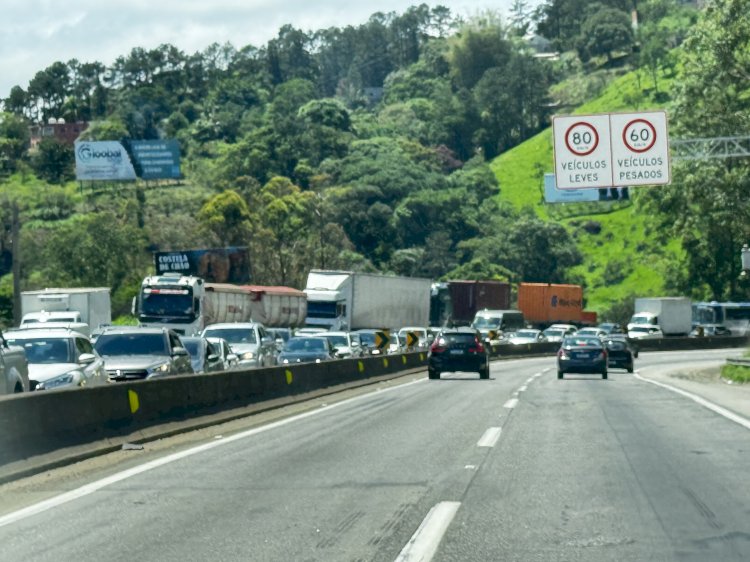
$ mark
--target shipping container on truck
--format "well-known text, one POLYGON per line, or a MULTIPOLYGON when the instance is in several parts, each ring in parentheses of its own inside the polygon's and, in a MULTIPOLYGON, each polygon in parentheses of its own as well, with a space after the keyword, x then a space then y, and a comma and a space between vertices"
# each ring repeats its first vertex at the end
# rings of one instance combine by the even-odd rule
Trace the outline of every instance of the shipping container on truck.
POLYGON ((305 291, 308 299, 308 309, 306 325, 312 327, 323 327, 330 330, 353 330, 374 328, 397 329, 407 326, 428 326, 430 305, 431 280, 427 279, 343 271, 321 270, 310 270, 305 291))
POLYGON ((596 326, 598 323, 598 315, 596 311, 585 311, 585 310, 581 312, 581 324, 585 326, 596 326))
POLYGON ((522 311, 527 322, 542 328, 555 323, 568 323, 579 324, 582 320, 583 296, 583 290, 580 285, 536 283, 519 283, 518 288, 518 309, 522 311))
POLYGON ((307 313, 307 298, 305 292, 289 287, 275 286, 238 285, 215 283, 206 283, 204 301, 204 327, 216 323, 257 321, 268 327, 296 327, 303 324, 307 313))
POLYGON ((470 325, 474 319, 477 311, 485 309, 510 309, 511 286, 507 283, 496 281, 482 281, 452 280, 433 284, 430 314, 430 325, 435 326, 455 326, 470 325))

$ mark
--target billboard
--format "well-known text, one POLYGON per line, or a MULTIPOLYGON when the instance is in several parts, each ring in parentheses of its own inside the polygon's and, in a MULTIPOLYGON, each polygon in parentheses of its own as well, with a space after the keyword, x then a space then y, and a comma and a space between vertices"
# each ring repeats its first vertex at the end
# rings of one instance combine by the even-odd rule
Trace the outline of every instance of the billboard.
POLYGON ((564 203, 587 202, 626 200, 629 198, 628 187, 620 187, 593 189, 588 188, 574 189, 557 189, 556 184, 555 174, 545 174, 544 179, 544 191, 546 203, 564 203))
POLYGON ((165 273, 179 273, 185 275, 193 275, 203 278, 206 282, 243 284, 250 282, 249 256, 246 247, 229 247, 221 248, 167 251, 154 253, 154 262, 157 275, 161 275, 165 273))
POLYGON ((129 148, 132 155, 136 172, 139 178, 146 180, 155 179, 177 179, 181 177, 180 166, 180 152, 178 140, 173 139, 165 140, 136 140, 128 141, 129 148))
POLYGON ((544 186, 545 202, 550 203, 588 202, 599 201, 599 195, 597 190, 587 189, 564 189, 566 190, 557 189, 555 174, 545 174, 544 179, 544 186))
POLYGON ((136 174, 128 153, 119 141, 76 141, 74 145, 76 173, 76 180, 136 180, 136 174))

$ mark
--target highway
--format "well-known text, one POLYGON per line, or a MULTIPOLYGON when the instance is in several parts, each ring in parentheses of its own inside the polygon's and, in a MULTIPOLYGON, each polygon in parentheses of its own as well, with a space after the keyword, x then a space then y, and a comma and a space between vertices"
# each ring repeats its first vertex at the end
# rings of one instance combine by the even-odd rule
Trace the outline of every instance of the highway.
MULTIPOLYGON (((406 561, 411 560, 573 560, 577 561, 632 560, 750 560, 750 487, 746 481, 750 457, 750 429, 679 394, 613 368, 607 381, 588 375, 570 375, 558 382, 552 357, 493 362, 489 381, 468 374, 446 375, 439 382, 420 377, 401 385, 336 402, 261 426, 215 436, 156 455, 143 450, 143 465, 136 456, 97 473, 58 477, 50 473, 33 485, 0 486, 0 559, 9 561, 198 560, 406 561)), ((635 365, 643 376, 665 369, 692 369, 717 363, 738 350, 644 353, 635 365)))

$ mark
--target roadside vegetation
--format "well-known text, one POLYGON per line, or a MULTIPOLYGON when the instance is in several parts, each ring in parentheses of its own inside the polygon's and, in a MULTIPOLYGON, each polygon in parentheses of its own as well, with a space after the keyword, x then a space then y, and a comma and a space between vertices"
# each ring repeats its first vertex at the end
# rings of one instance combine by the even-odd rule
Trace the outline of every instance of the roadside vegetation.
POLYGON ((150 51, 136 47, 109 66, 95 61, 59 61, 39 71, 29 84, 14 87, 3 100, 0 130, 0 323, 10 323, 12 287, 12 231, 20 227, 20 286, 24 289, 72 285, 110 285, 115 314, 126 314, 137 283, 150 270, 152 251, 230 245, 248 245, 254 283, 300 286, 311 267, 387 272, 424 277, 582 283, 589 308, 605 315, 636 295, 686 294, 695 298, 741 298, 748 290, 737 282, 740 246, 748 236, 747 163, 739 160, 675 163, 673 187, 631 190, 629 200, 559 206, 543 204, 542 175, 552 170, 551 114, 667 108, 674 138, 722 136, 746 133, 750 118, 747 74, 748 2, 724 0, 701 12, 670 0, 639 2, 639 28, 631 27, 630 1, 548 0, 535 12, 519 0, 506 21, 491 12, 463 20, 443 7, 414 6, 401 13, 375 14, 362 25, 305 32, 286 25, 263 46, 216 44, 192 55, 166 44, 150 51), (86 140, 177 138, 181 142, 183 181, 80 186, 75 181, 71 148, 47 138, 29 152, 29 125, 53 118, 89 122, 86 140))
POLYGON ((735 365, 724 365, 721 370, 721 378, 739 383, 750 383, 750 367, 747 367, 735 365))

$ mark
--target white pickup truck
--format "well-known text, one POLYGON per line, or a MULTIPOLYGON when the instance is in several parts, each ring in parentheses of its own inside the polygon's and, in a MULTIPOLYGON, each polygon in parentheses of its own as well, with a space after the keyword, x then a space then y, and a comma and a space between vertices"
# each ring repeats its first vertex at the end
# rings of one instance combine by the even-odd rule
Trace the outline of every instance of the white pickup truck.
POLYGON ((28 364, 23 348, 8 345, 3 336, 0 333, 0 395, 17 393, 29 391, 28 364))

